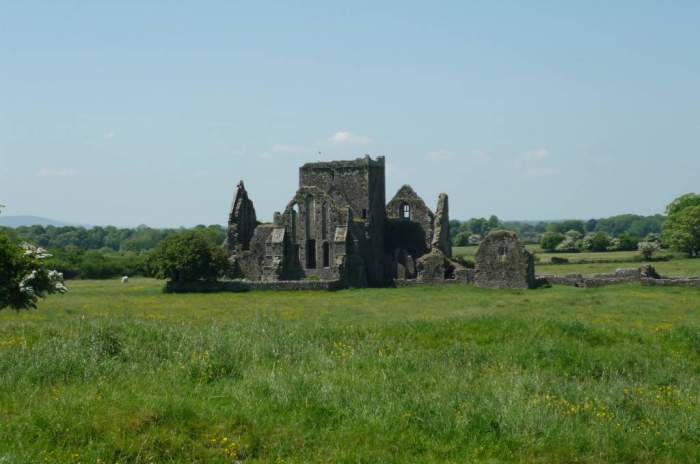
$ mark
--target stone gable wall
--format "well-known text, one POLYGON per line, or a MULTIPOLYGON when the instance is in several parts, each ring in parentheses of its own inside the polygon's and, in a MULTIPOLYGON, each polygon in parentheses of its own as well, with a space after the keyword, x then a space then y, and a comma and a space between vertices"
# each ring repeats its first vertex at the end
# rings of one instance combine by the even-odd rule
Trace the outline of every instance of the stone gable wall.
POLYGON ((521 243, 514 232, 502 230, 497 230, 490 233, 480 244, 475 257, 475 284, 480 287, 487 288, 535 288, 534 260, 532 255, 521 243))

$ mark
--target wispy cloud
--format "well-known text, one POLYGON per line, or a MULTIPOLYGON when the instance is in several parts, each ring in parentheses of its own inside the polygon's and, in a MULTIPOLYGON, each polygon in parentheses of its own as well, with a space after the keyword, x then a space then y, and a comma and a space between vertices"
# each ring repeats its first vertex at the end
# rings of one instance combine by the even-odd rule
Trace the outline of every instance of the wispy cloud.
POLYGON ((546 148, 538 148, 529 151, 525 153, 525 159, 529 161, 540 161, 545 159, 549 157, 551 152, 546 148))
POLYGON ((116 135, 116 133, 115 131, 110 129, 103 136, 105 140, 109 140, 113 139, 116 135))
POLYGON ((330 141, 334 143, 361 144, 366 144, 371 142, 371 138, 364 136, 351 133, 347 131, 338 131, 329 138, 329 142, 330 141))
POLYGON ((78 173, 76 169, 70 168, 42 168, 35 174, 39 177, 75 177, 78 173))

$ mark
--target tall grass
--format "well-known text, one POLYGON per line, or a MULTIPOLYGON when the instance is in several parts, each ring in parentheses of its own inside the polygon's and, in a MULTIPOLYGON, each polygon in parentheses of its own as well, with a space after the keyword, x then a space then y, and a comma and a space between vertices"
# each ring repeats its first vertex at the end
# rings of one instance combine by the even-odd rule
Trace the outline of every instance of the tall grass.
POLYGON ((698 462, 700 458, 700 318, 700 290, 621 286, 596 289, 555 288, 532 291, 494 291, 469 288, 424 288, 321 292, 190 295, 160 295, 160 283, 143 279, 124 287, 112 282, 74 282, 71 294, 50 298, 36 312, 0 314, 0 463, 25 462, 290 462, 466 462, 493 461, 560 462, 698 462))

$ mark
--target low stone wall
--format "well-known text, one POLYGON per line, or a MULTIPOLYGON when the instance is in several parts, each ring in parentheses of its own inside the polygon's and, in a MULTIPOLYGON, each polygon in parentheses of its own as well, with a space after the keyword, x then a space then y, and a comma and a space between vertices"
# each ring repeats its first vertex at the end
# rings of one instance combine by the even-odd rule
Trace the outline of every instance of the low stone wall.
POLYGON ((470 283, 464 280, 454 279, 449 279, 430 281, 428 282, 415 279, 394 279, 394 286, 397 288, 403 288, 421 286, 444 286, 463 285, 467 285, 470 283))
POLYGON ((180 283, 167 281, 163 291, 166 293, 200 293, 223 292, 271 291, 281 291, 314 290, 333 291, 343 288, 342 282, 338 280, 315 280, 265 282, 238 280, 233 280, 231 281, 203 282, 180 283))
POLYGON ((638 269, 617 269, 614 273, 598 274, 588 277, 578 274, 569 274, 565 276, 544 275, 537 277, 538 282, 554 285, 565 285, 584 288, 589 288, 622 283, 637 282, 640 280, 640 273, 638 269))
POLYGON ((565 285, 585 288, 598 287, 608 285, 633 282, 638 282, 643 286, 669 286, 692 287, 700 287, 700 278, 688 277, 669 277, 659 276, 653 268, 647 265, 639 269, 617 269, 614 273, 598 274, 589 277, 585 277, 580 274, 571 274, 564 276, 557 276, 547 275, 538 277, 539 281, 553 285, 565 285), (651 275, 657 277, 649 277, 651 275))
POLYGON ((657 279, 651 278, 641 278, 641 286, 666 286, 689 287, 700 287, 700 278, 677 277, 679 278, 661 278, 657 279))

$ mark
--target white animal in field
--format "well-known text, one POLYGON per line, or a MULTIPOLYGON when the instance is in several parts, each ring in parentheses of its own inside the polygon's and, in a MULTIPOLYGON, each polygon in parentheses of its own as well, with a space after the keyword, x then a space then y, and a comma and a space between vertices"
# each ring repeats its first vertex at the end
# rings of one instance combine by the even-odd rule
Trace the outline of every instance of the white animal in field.
POLYGON ((127 284, 129 280, 129 277, 127 276, 123 276, 121 279, 122 284, 127 284))

